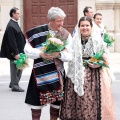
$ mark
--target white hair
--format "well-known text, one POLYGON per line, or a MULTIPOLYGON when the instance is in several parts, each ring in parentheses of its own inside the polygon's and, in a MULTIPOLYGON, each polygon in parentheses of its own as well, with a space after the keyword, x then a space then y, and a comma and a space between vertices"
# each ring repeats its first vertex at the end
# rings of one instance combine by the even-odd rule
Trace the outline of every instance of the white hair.
POLYGON ((49 20, 52 19, 56 19, 57 16, 58 18, 58 16, 64 19, 66 16, 66 15, 62 9, 58 7, 51 7, 48 11, 48 15, 47 16, 49 20))

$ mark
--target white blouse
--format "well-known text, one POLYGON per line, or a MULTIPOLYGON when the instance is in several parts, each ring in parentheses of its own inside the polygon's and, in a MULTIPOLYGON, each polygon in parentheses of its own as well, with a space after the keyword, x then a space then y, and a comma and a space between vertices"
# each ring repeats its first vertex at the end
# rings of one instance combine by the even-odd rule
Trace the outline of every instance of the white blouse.
MULTIPOLYGON (((69 35, 67 39, 68 43, 65 48, 67 49, 67 51, 63 51, 59 52, 61 53, 61 58, 58 59, 62 60, 60 61, 67 62, 72 60, 72 38, 70 34, 69 35)), ((27 56, 32 59, 35 59, 40 58, 40 51, 41 53, 40 49, 34 48, 31 46, 29 42, 26 42, 26 44, 24 48, 24 51, 27 56)))

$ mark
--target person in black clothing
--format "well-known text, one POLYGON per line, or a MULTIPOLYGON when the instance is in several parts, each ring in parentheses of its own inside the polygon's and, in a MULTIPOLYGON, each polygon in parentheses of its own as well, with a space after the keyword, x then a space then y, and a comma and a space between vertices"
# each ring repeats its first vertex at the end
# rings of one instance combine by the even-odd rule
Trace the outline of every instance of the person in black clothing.
POLYGON ((19 55, 20 53, 24 53, 23 48, 24 50, 25 42, 26 44, 25 38, 19 26, 17 21, 19 20, 20 14, 19 9, 15 7, 13 7, 10 11, 10 16, 11 18, 7 25, 3 38, 2 44, 1 46, 1 50, 0 57, 4 58, 8 58, 10 61, 10 69, 11 79, 9 87, 13 90, 12 91, 20 92, 24 92, 24 91, 21 87, 20 89, 19 82, 22 74, 22 70, 17 70, 15 63, 14 65, 13 62, 14 60, 19 59, 19 55))

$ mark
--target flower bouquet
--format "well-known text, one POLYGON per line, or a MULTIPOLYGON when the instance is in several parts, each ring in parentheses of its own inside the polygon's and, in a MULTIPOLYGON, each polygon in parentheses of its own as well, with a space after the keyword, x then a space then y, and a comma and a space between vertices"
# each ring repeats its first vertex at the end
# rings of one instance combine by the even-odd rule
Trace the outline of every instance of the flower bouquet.
POLYGON ((12 63, 16 64, 17 69, 22 70, 27 67, 28 67, 28 58, 25 54, 21 53, 20 52, 20 56, 19 59, 13 61, 15 62, 12 63))
POLYGON ((45 47, 43 47, 44 53, 58 52, 62 50, 62 48, 63 50, 65 46, 64 45, 63 41, 59 40, 61 39, 55 38, 49 38, 49 40, 48 38, 46 42, 43 46, 45 47))
POLYGON ((103 67, 109 67, 108 64, 109 66, 107 56, 105 52, 103 51, 105 50, 101 50, 101 51, 95 54, 88 60, 83 62, 84 65, 88 65, 86 64, 89 63, 89 62, 93 64, 99 65, 103 67))
POLYGON ((67 44, 67 40, 65 40, 58 36, 54 37, 52 37, 48 34, 46 42, 43 44, 42 45, 43 47, 42 48, 44 53, 47 53, 58 52, 64 49, 67 44))
POLYGON ((107 47, 111 46, 112 44, 115 40, 113 37, 106 33, 104 33, 104 42, 107 43, 107 47))

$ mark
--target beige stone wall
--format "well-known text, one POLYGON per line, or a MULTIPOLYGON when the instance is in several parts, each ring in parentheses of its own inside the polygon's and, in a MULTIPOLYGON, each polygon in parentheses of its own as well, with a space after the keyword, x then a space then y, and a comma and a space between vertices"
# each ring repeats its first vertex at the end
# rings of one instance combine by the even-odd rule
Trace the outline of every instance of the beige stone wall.
MULTIPOLYGON (((110 52, 120 52, 120 46, 119 48, 120 38, 120 0, 78 0, 78 19, 83 16, 83 8, 86 6, 91 6, 96 14, 96 12, 98 12, 102 13, 103 17, 104 25, 107 26, 107 32, 115 38, 115 40, 114 45, 110 48, 110 52)), ((4 31, 9 20, 10 19, 9 14, 10 9, 15 6, 16 8, 17 6, 20 10, 21 16, 19 22, 19 24, 23 30, 24 23, 23 22, 23 0, 0 0, 0 45, 3 35, 4 31)))
POLYGON ((78 21, 80 17, 84 16, 83 11, 84 7, 87 6, 91 6, 92 7, 94 11, 96 11, 95 4, 95 0, 78 0, 78 21))
POLYGON ((23 5, 22 0, 0 0, 0 45, 1 47, 1 43, 5 29, 7 24, 10 19, 9 12, 12 7, 18 7, 19 8, 21 12, 21 16, 19 22, 20 25, 23 30, 23 6, 22 8, 23 5))
POLYGON ((107 28, 107 32, 116 39, 115 40, 115 41, 113 45, 111 46, 113 47, 109 47, 110 52, 120 52, 120 46, 119 48, 120 38, 120 0, 78 0, 78 14, 79 18, 78 16, 79 19, 82 15, 83 17, 83 8, 86 6, 91 6, 93 8, 94 12, 94 13, 98 12, 102 13, 103 17, 104 24, 107 28))
POLYGON ((113 46, 109 48, 111 52, 120 52, 119 41, 120 43, 120 0, 104 0, 106 1, 100 0, 96 0, 96 12, 98 12, 102 13, 103 17, 104 24, 107 28, 107 32, 115 38, 115 41, 113 46))

